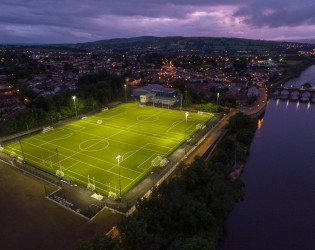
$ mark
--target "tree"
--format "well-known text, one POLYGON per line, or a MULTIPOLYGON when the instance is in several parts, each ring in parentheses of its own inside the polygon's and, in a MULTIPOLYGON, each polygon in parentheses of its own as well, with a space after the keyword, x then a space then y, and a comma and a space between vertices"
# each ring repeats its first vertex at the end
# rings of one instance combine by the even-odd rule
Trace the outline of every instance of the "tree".
POLYGON ((248 129, 253 132, 256 131, 257 127, 257 119, 252 119, 248 116, 241 112, 238 112, 236 115, 232 116, 229 120, 228 126, 227 126, 230 131, 235 132, 236 132, 243 128, 248 129))
POLYGON ((241 129, 237 132, 236 137, 237 141, 238 141, 248 146, 249 146, 253 138, 254 134, 251 130, 244 128, 242 129, 241 129))
POLYGON ((69 63, 65 62, 63 68, 64 71, 72 71, 73 69, 74 68, 72 63, 69 63))
POLYGON ((17 83, 17 81, 14 75, 13 74, 11 75, 7 75, 6 78, 6 82, 13 86, 15 86, 17 83))
POLYGON ((186 95, 183 101, 183 106, 186 107, 190 106, 192 103, 191 97, 188 95, 186 95))

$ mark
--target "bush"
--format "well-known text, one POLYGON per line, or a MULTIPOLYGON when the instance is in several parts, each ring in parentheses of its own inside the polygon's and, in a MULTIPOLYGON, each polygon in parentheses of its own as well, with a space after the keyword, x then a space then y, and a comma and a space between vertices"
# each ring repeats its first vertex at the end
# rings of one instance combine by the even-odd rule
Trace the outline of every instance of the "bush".
POLYGON ((241 129, 237 132, 236 137, 237 141, 246 145, 249 146, 253 138, 254 134, 253 132, 248 129, 247 129, 243 128, 245 129, 241 129))

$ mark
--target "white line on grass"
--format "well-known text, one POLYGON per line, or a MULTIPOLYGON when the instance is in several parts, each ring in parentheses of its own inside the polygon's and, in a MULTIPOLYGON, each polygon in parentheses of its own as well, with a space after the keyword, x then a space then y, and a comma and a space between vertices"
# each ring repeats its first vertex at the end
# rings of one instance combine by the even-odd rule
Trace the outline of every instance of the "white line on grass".
MULTIPOLYGON (((96 180, 95 181, 95 182, 101 185, 106 186, 107 186, 108 189, 110 187, 111 189, 115 189, 117 191, 119 190, 113 187, 111 187, 109 185, 103 183, 96 180)), ((87 177, 83 175, 77 173, 70 170, 66 170, 76 175, 83 177, 85 179, 87 179, 87 177)), ((77 179, 79 180, 87 184, 87 182, 86 182, 81 179, 77 179)))
MULTIPOLYGON (((90 146, 85 149, 88 149, 96 145, 102 141, 109 139, 109 138, 114 136, 122 132, 120 131, 118 132, 117 133, 102 139, 98 142, 94 144, 93 144, 90 146)), ((82 153, 82 149, 81 151, 77 151, 77 152, 67 157, 61 161, 61 162, 68 159, 69 158, 71 158, 76 155, 82 153)))
POLYGON ((180 140, 175 137, 169 137, 162 135, 146 132, 141 131, 134 129, 127 129, 123 127, 113 125, 103 124, 92 123, 87 121, 83 121, 86 123, 92 124, 96 126, 100 126, 112 128, 122 130, 122 131, 131 133, 140 135, 142 136, 155 138, 161 140, 169 141, 174 143, 178 143, 182 141, 180 140))
POLYGON ((157 115, 161 113, 162 113, 163 110, 161 110, 161 111, 148 116, 148 117, 141 121, 137 122, 132 125, 126 128, 128 129, 142 122, 147 120, 152 117, 156 116, 159 117, 157 115))

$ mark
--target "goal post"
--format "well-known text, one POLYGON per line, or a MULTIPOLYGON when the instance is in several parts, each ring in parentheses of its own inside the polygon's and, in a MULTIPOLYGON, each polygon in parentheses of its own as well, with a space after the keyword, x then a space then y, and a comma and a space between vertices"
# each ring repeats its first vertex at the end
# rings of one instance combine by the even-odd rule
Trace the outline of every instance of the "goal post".
POLYGON ((93 183, 90 182, 89 175, 88 176, 88 180, 87 189, 91 190, 92 191, 96 190, 95 189, 95 181, 93 176, 93 183))

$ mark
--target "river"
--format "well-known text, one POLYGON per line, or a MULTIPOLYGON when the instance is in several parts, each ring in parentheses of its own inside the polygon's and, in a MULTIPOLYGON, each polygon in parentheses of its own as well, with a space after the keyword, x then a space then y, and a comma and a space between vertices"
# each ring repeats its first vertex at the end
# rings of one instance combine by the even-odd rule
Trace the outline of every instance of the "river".
MULTIPOLYGON (((245 184, 245 199, 237 204, 226 222, 223 239, 218 246, 218 250, 257 250, 261 249, 268 250, 295 249, 302 250, 315 249, 315 104, 270 100, 267 105, 265 114, 255 135, 245 167, 245 171, 241 177, 245 184)), ((300 81, 295 81, 296 85, 305 83, 305 77, 300 81)), ((311 70, 315 72, 315 66, 312 66, 304 71, 311 70)))

